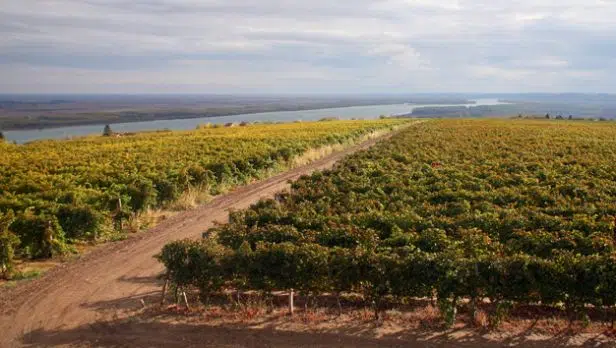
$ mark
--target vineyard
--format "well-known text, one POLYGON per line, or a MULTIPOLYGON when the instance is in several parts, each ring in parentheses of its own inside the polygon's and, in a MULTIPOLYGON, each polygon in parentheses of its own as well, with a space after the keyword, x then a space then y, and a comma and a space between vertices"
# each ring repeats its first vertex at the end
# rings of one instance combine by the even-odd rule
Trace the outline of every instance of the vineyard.
POLYGON ((216 195, 228 189, 266 176, 294 165, 298 159, 317 149, 333 148, 355 141, 378 131, 386 131, 405 122, 398 120, 377 120, 373 121, 339 121, 279 124, 258 124, 229 127, 204 126, 194 131, 175 132, 165 131, 131 134, 112 134, 109 129, 106 136, 95 136, 63 141, 39 141, 24 145, 16 145, 0 141, 0 276, 10 277, 11 260, 15 257, 26 258, 46 258, 66 253, 76 241, 104 241, 125 233, 139 215, 151 208, 167 208, 190 195, 216 195))
POLYGON ((278 194, 275 199, 263 200, 246 210, 231 212, 229 223, 209 230, 209 238, 198 241, 185 240, 167 244, 158 257, 166 267, 168 279, 179 289, 197 289, 203 301, 223 291, 257 290, 265 294, 293 289, 304 296, 358 294, 374 309, 377 317, 384 302, 403 304, 414 298, 433 298, 446 324, 453 324, 460 305, 471 310, 490 303, 489 319, 495 326, 513 306, 538 304, 560 309, 573 319, 587 319, 589 309, 603 311, 605 320, 614 320, 616 300, 616 126, 589 122, 556 122, 517 120, 441 120, 423 123, 407 129, 368 150, 350 156, 333 169, 303 177, 293 183, 290 191, 278 194))

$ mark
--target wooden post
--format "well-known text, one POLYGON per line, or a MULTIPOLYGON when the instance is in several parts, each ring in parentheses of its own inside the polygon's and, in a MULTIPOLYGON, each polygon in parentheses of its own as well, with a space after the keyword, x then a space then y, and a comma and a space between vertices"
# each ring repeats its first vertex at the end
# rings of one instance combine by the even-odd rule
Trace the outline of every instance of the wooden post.
MULTIPOLYGON (((121 213, 122 209, 122 203, 121 198, 118 198, 117 203, 116 215, 117 214, 122 214, 121 213)), ((120 216, 120 229, 121 231, 124 229, 123 224, 123 220, 121 216, 121 215, 120 216)))
POLYGON ((161 306, 164 305, 166 296, 166 294, 169 282, 169 274, 168 271, 165 280, 165 282, 163 286, 161 300, 161 306))
POLYGON ((289 314, 292 316, 294 313, 294 290, 292 289, 290 289, 289 294, 289 298, 288 302, 289 308, 289 314))
POLYGON ((274 310, 274 296, 272 292, 268 290, 267 295, 267 307, 268 305, 267 312, 268 314, 273 312, 274 310))
POLYGON ((336 298, 338 309, 338 316, 341 316, 342 312, 342 307, 340 297, 340 292, 336 292, 336 298))
POLYGON ((187 297, 185 292, 182 292, 183 297, 185 305, 187 310, 190 310, 190 307, 188 302, 187 297))
POLYGON ((380 318, 380 299, 377 299, 373 301, 374 311, 375 316, 375 320, 378 321, 380 318))

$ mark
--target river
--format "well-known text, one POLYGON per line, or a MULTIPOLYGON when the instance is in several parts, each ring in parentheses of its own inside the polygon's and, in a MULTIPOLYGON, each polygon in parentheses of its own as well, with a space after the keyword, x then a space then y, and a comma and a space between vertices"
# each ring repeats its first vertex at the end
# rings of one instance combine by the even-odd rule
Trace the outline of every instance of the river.
MULTIPOLYGON (((277 121, 288 122, 299 120, 306 121, 313 121, 328 117, 336 117, 340 119, 348 119, 355 118, 372 119, 377 118, 381 115, 392 116, 411 113, 417 107, 467 106, 494 105, 502 104, 496 99, 478 99, 472 104, 443 105, 439 104, 403 104, 358 106, 296 111, 286 111, 246 114, 226 116, 183 119, 161 120, 112 124, 111 129, 116 132, 134 132, 166 129, 175 130, 187 130, 194 129, 200 124, 208 123, 217 124, 233 122, 277 121)), ((6 139, 21 144, 35 140, 48 139, 61 139, 102 133, 103 125, 85 125, 83 126, 75 126, 30 130, 17 130, 4 132, 6 139)))

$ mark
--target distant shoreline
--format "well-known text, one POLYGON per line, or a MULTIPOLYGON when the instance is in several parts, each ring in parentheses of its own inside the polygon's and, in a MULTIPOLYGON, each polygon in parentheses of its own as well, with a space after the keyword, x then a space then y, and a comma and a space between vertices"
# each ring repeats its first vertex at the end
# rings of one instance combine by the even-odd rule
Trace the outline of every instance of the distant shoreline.
MULTIPOLYGON (((217 107, 205 107, 200 110, 183 108, 179 105, 176 109, 162 107, 151 110, 142 107, 124 111, 86 111, 82 112, 68 111, 64 113, 60 111, 44 112, 34 116, 28 115, 35 111, 8 110, 4 109, 0 105, 0 131, 23 131, 40 130, 78 126, 89 126, 110 124, 142 122, 165 120, 173 120, 233 116, 245 114, 249 115, 262 113, 275 112, 301 111, 331 109, 366 106, 404 104, 415 105, 423 103, 423 101, 406 101, 402 100, 380 100, 322 103, 316 103, 312 105, 260 105, 217 107)), ((475 102, 468 100, 431 100, 431 102, 437 102, 442 105, 471 104, 475 102)), ((13 101, 6 101, 5 104, 18 104, 13 101)))

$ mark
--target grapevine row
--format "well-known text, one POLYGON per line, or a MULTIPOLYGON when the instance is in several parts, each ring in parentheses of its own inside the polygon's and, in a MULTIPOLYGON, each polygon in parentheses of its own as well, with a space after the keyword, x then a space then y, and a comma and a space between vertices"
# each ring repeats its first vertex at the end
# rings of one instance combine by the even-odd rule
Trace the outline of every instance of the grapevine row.
MULTIPOLYGON (((237 127, 201 127, 194 131, 175 132, 165 131, 105 136, 94 136, 63 141, 39 141, 24 145, 15 145, 0 141, 0 218, 1 248, 3 253, 32 258, 45 258, 67 252, 73 241, 97 241, 116 238, 136 216, 151 208, 170 206, 188 190, 200 191, 212 195, 283 169, 308 150, 324 146, 348 143, 374 131, 389 129, 403 122, 396 120, 375 120, 371 121, 339 121, 281 124, 262 124, 237 127)), ((3 260, 3 273, 8 274, 3 260)))
POLYGON ((565 122, 557 124, 541 121, 517 120, 440 120, 415 125, 370 149, 350 156, 334 169, 303 177, 292 184, 291 190, 230 215, 229 223, 209 230, 207 241, 195 242, 181 241, 166 246, 160 257, 173 280, 182 286, 196 286, 206 296, 221 289, 233 287, 265 291, 295 289, 307 292, 358 292, 377 304, 384 297, 421 297, 437 295, 445 313, 454 313, 455 304, 462 298, 472 303, 489 299, 491 303, 535 303, 564 306, 574 313, 584 312, 585 305, 613 308, 616 298, 615 265, 616 249, 616 126, 586 122, 565 122))

